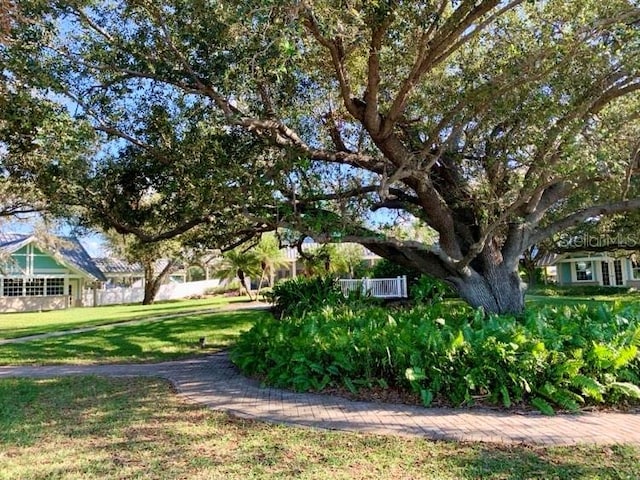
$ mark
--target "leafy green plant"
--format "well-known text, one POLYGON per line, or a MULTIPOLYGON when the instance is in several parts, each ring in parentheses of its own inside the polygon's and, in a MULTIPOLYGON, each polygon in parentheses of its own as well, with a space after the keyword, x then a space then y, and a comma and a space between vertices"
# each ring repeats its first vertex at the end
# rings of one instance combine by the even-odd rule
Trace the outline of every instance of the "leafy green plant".
POLYGON ((344 298, 337 280, 331 277, 298 277, 280 282, 273 287, 272 291, 264 295, 267 300, 273 304, 274 312, 278 317, 296 315, 301 315, 308 311, 330 305, 336 305, 344 302, 344 298))
POLYGON ((480 402, 510 406, 528 403, 546 414, 552 414, 556 409, 575 410, 585 405, 636 402, 640 397, 639 379, 640 375, 640 307, 615 305, 532 308, 522 317, 487 315, 482 311, 449 302, 435 303, 392 312, 379 306, 352 308, 347 305, 329 305, 307 310, 304 316, 290 317, 281 322, 265 319, 241 337, 232 353, 232 358, 246 373, 262 375, 266 382, 299 390, 319 390, 328 386, 341 386, 352 391, 365 387, 381 385, 403 388, 415 393, 426 407, 436 400, 455 405, 470 405, 480 402))
POLYGON ((410 295, 414 302, 421 303, 430 303, 442 301, 445 297, 451 297, 455 294, 452 288, 450 287, 442 281, 426 275, 421 275, 414 284, 410 287, 410 295))
POLYGON ((408 280, 409 286, 414 285, 421 276, 423 274, 417 270, 407 268, 383 258, 375 263, 372 269, 372 278, 393 278, 406 275, 408 280))

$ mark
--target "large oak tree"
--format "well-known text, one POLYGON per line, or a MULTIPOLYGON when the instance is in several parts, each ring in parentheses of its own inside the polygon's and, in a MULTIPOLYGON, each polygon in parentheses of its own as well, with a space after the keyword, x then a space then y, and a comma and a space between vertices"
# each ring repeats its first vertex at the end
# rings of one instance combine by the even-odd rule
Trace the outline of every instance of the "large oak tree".
MULTIPOLYGON (((23 1, 20 8, 32 21, 15 34, 20 40, 3 50, 5 65, 17 77, 34 79, 40 88, 64 96, 109 142, 117 138, 144 151, 154 151, 154 146, 137 127, 141 112, 149 112, 150 98, 159 98, 165 112, 198 106, 209 123, 225 133, 238 131, 261 139, 280 161, 283 180, 258 212, 249 207, 240 212, 255 225, 287 224, 322 241, 337 237, 358 242, 384 257, 449 281, 470 304, 495 312, 520 312, 524 307, 524 287, 517 273, 518 260, 525 249, 583 221, 640 207, 637 185, 640 70, 640 10, 637 0, 525 1, 521 0, 343 1, 268 1, 121 0, 108 2, 87 0, 23 1), (364 211, 379 210, 413 214, 438 232, 437 247, 386 237, 360 220, 364 211)), ((200 214, 180 223, 196 222, 206 228, 210 216, 203 206, 200 214)), ((119 228, 124 231, 140 227, 124 222, 119 228)), ((265 162, 263 175, 273 175, 273 168, 265 162)), ((169 157, 173 168, 179 168, 179 157, 169 157)), ((213 163, 212 170, 229 167, 213 163)))

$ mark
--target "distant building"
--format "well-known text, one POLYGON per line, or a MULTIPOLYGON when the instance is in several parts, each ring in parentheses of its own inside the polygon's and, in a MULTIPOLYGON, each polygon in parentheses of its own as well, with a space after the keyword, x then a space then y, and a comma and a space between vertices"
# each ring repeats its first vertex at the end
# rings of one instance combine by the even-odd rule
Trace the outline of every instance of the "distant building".
POLYGON ((44 242, 32 235, 16 234, 0 234, 0 312, 33 311, 59 309, 77 305, 81 305, 82 293, 84 289, 99 282, 106 282, 106 278, 76 238, 72 237, 60 237, 51 242, 44 242))
MULTIPOLYGON (((120 259, 108 257, 102 257, 93 259, 98 268, 100 269, 106 278, 105 288, 120 287, 140 287, 144 286, 144 269, 142 265, 138 263, 130 263, 120 259)), ((187 275, 184 268, 178 268, 168 276, 167 281, 172 282, 185 283, 187 275)), ((168 260, 162 259, 156 262, 154 269, 156 273, 159 273, 166 267, 168 260)))
POLYGON ((559 285, 586 285, 640 287, 640 256, 626 252, 622 255, 618 255, 613 252, 599 252, 595 253, 585 252, 573 252, 555 255, 545 261, 548 266, 556 266, 556 280, 559 285))
MULTIPOLYGON (((294 278, 299 275, 303 275, 305 269, 304 260, 301 256, 297 248, 289 247, 283 249, 285 253, 285 257, 287 261, 286 265, 278 269, 276 275, 276 279, 290 278, 294 278)), ((365 266, 369 267, 382 258, 361 245, 353 243, 339 243, 337 248, 354 246, 361 250, 361 256, 362 262, 365 266)), ((312 252, 323 245, 313 242, 307 242, 302 245, 303 252, 307 251, 312 252)))

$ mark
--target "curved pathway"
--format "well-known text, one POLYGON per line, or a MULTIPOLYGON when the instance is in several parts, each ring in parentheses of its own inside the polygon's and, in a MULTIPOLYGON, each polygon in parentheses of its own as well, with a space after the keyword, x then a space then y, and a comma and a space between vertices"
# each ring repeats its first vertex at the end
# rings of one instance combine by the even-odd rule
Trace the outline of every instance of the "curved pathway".
POLYGON ((630 443, 640 445, 640 414, 594 412, 548 417, 537 414, 519 414, 488 411, 457 409, 427 409, 413 406, 353 401, 326 395, 297 393, 261 386, 258 382, 244 377, 230 361, 225 351, 214 354, 187 360, 150 364, 22 367, 0 366, 0 378, 15 377, 51 377, 64 375, 151 376, 166 378, 174 384, 180 395, 191 401, 241 417, 327 429, 400 435, 452 440, 555 445, 568 445, 581 443, 600 444, 630 443))

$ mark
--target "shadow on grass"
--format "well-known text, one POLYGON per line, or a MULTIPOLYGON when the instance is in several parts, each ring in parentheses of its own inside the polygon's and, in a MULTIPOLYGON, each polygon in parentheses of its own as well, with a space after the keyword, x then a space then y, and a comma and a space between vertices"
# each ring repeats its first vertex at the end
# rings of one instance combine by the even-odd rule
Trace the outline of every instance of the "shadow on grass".
MULTIPOLYGON (((140 304, 133 304, 140 308, 131 310, 132 313, 142 312, 141 313, 146 312, 161 315, 165 312, 170 313, 176 310, 189 310, 185 305, 184 300, 169 300, 159 303, 155 303, 152 305, 144 306, 140 304), (163 305, 163 308, 154 308, 159 306, 157 305, 163 305), (148 311, 152 308, 151 312, 148 311)), ((239 304, 244 303, 251 304, 253 302, 247 298, 225 297, 211 299, 211 302, 201 306, 200 308, 216 307, 220 307, 227 304, 239 304)))
POLYGON ((552 448, 445 442, 324 431, 282 426, 235 418, 178 401, 165 381, 150 379, 109 379, 97 377, 70 377, 44 380, 12 379, 0 380, 0 451, 9 453, 0 459, 5 478, 52 478, 59 467, 60 457, 64 458, 65 478, 318 478, 372 478, 549 479, 588 479, 638 478, 640 474, 640 449, 628 446, 552 448))
POLYGON ((0 339, 7 339, 94 326, 99 326, 148 319, 152 317, 169 315, 183 312, 196 312, 200 310, 221 308, 228 304, 249 303, 248 299, 238 298, 215 297, 211 299, 187 301, 183 300, 175 300, 144 306, 138 304, 77 308, 52 312, 30 312, 15 314, 10 313, 0 316, 3 321, 0 325, 0 339), (88 317, 85 319, 78 319, 78 317, 88 317), (17 318, 12 323, 11 318, 17 318), (16 326, 24 323, 24 326, 16 326), (52 320, 53 316, 57 320, 52 320))
POLYGON ((0 364, 28 364, 146 362, 160 361, 181 358, 210 351, 228 346, 242 331, 250 328, 257 319, 270 314, 262 311, 235 311, 192 315, 136 325, 117 326, 93 332, 74 334, 27 342, 0 346, 0 364), (206 349, 200 349, 199 340, 202 336, 206 338, 206 349))

